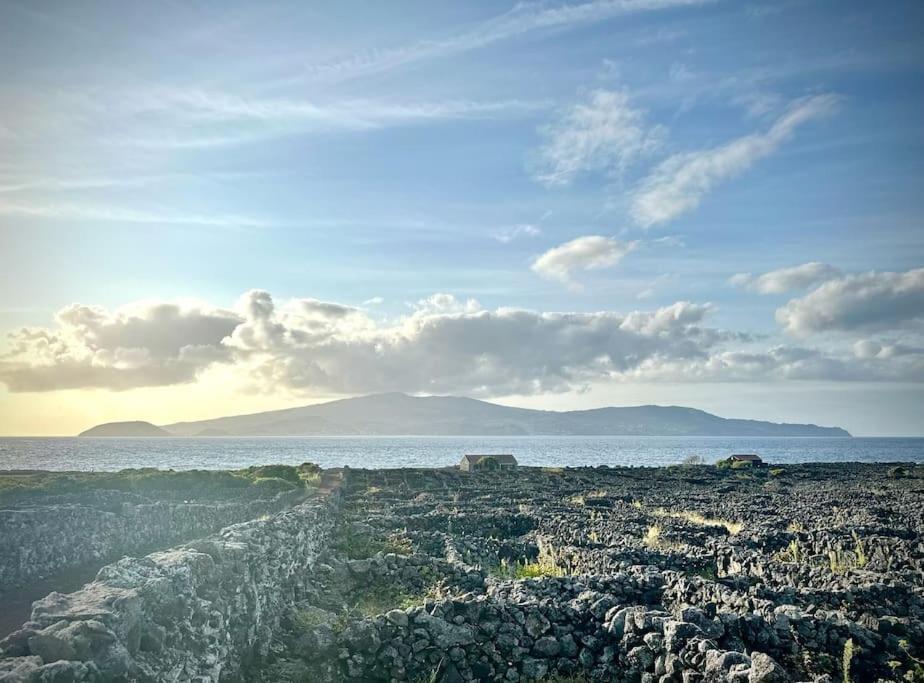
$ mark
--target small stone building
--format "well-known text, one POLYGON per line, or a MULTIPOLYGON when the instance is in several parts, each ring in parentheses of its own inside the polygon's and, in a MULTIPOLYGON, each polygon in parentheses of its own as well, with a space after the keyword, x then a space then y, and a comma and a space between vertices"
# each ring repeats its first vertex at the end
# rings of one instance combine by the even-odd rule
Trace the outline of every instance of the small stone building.
POLYGON ((756 454, 732 454, 729 459, 732 463, 736 462, 749 463, 754 466, 759 466, 763 465, 762 459, 756 454))
POLYGON ((459 466, 460 471, 470 472, 472 471, 503 470, 512 469, 517 466, 517 461, 512 454, 467 454, 463 456, 459 466))

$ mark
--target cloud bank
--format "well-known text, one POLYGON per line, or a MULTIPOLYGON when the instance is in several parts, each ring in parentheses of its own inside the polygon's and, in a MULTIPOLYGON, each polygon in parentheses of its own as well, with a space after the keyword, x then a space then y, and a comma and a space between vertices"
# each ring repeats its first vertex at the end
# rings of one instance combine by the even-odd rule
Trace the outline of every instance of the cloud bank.
POLYGON ((900 329, 919 326, 924 320, 924 267, 904 272, 871 272, 845 276, 825 282, 804 297, 793 299, 776 311, 776 320, 790 335, 803 336, 825 332, 875 331, 900 329))
MULTIPOLYGON (((545 312, 500 308, 488 311, 475 302, 440 293, 417 303, 411 313, 391 319, 374 319, 361 308, 304 297, 277 304, 268 292, 255 290, 245 293, 232 311, 200 303, 140 302, 113 312, 94 306, 74 304, 59 311, 52 328, 26 328, 10 335, 8 347, 0 356, 0 380, 13 392, 35 392, 82 388, 126 389, 192 382, 213 366, 228 368, 256 391, 312 395, 355 394, 396 390, 420 393, 454 393, 485 397, 570 391, 600 382, 643 381, 860 380, 924 381, 924 349, 905 340, 864 338, 838 351, 785 345, 761 349, 750 335, 709 326, 710 305, 682 302, 647 311, 545 312)), ((834 280, 835 289, 853 292, 848 301, 873 300, 857 292, 878 291, 877 302, 894 301, 875 325, 922 319, 920 291, 924 270, 905 273, 870 274, 834 280)), ((790 305, 808 306, 832 282, 790 305)), ((851 320, 851 306, 846 303, 835 309, 851 320)), ((801 326, 815 318, 796 317, 801 326)))
POLYGON ((818 262, 810 262, 798 266, 783 268, 768 272, 758 276, 754 276, 749 273, 737 273, 729 281, 732 285, 746 288, 764 294, 779 294, 794 290, 805 289, 809 287, 837 277, 842 274, 840 270, 830 265, 818 262))

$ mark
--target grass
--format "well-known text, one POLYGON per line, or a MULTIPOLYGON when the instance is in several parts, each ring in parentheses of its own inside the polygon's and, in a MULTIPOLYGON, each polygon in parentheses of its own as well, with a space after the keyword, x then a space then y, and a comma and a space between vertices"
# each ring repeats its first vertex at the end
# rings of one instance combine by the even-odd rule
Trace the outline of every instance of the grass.
POLYGON ((787 562, 800 563, 803 557, 800 545, 797 540, 791 540, 786 549, 778 553, 777 556, 780 561, 787 562))
POLYGON ((267 495, 304 486, 316 485, 320 479, 320 467, 309 462, 298 466, 282 465, 267 465, 238 470, 164 470, 153 468, 128 469, 115 472, 29 472, 0 474, 0 503, 10 503, 56 495, 90 493, 103 490, 113 490, 171 499, 226 499, 231 495, 249 492, 267 495))
POLYGON ((674 512, 668 511, 663 508, 658 508, 653 512, 656 516, 682 519, 698 526, 705 526, 724 527, 730 535, 736 535, 743 529, 744 525, 740 522, 736 522, 715 518, 708 518, 698 512, 692 511, 684 511, 674 512))
POLYGON ((567 572, 552 560, 547 558, 541 558, 537 560, 530 560, 524 559, 512 562, 504 558, 499 564, 491 569, 490 573, 496 577, 508 579, 526 579, 548 577, 559 577, 566 576, 567 572))
POLYGON ((855 647, 852 638, 848 638, 845 643, 842 656, 843 683, 851 683, 852 679, 850 674, 852 662, 855 655, 855 647))
POLYGON ((647 530, 642 539, 644 545, 650 548, 655 548, 660 546, 661 542, 660 538, 661 536, 661 527, 657 525, 652 525, 647 530))
POLYGON ((385 538, 376 538, 367 536, 347 535, 340 535, 335 540, 333 546, 334 550, 350 559, 366 559, 375 555, 380 552, 387 554, 392 553, 400 555, 409 555, 413 553, 413 546, 408 539, 396 536, 385 538))

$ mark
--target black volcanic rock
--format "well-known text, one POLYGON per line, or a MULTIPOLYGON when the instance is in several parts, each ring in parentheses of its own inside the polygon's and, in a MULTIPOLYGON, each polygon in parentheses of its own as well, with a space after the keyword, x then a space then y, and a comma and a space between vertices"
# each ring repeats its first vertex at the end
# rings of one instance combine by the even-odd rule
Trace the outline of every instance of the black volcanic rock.
POLYGON ((144 421, 127 421, 123 422, 117 422, 100 424, 82 432, 77 436, 86 437, 157 437, 174 436, 169 431, 144 421))
POLYGON ((663 436, 810 436, 849 437, 844 429, 806 424, 781 424, 752 420, 728 419, 690 408, 671 406, 610 407, 591 410, 556 412, 509 407, 463 397, 414 397, 399 393, 366 396, 283 410, 166 425, 170 433, 180 436, 194 436, 211 429, 235 436, 352 435, 640 435, 663 436))

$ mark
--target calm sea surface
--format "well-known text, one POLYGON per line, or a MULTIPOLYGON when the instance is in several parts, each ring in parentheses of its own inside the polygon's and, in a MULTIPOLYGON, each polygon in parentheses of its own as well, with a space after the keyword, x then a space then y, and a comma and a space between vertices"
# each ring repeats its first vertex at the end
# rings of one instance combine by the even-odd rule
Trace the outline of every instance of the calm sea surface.
POLYGON ((679 463, 687 456, 700 455, 709 463, 733 453, 757 453, 771 463, 852 461, 871 462, 924 462, 924 438, 844 438, 612 437, 537 436, 523 437, 348 437, 176 438, 0 438, 0 469, 109 470, 138 467, 223 469, 270 463, 297 464, 308 460, 324 467, 347 466, 373 468, 416 466, 435 467, 456 464, 463 453, 513 453, 521 464, 554 466, 605 465, 655 466, 679 463))

